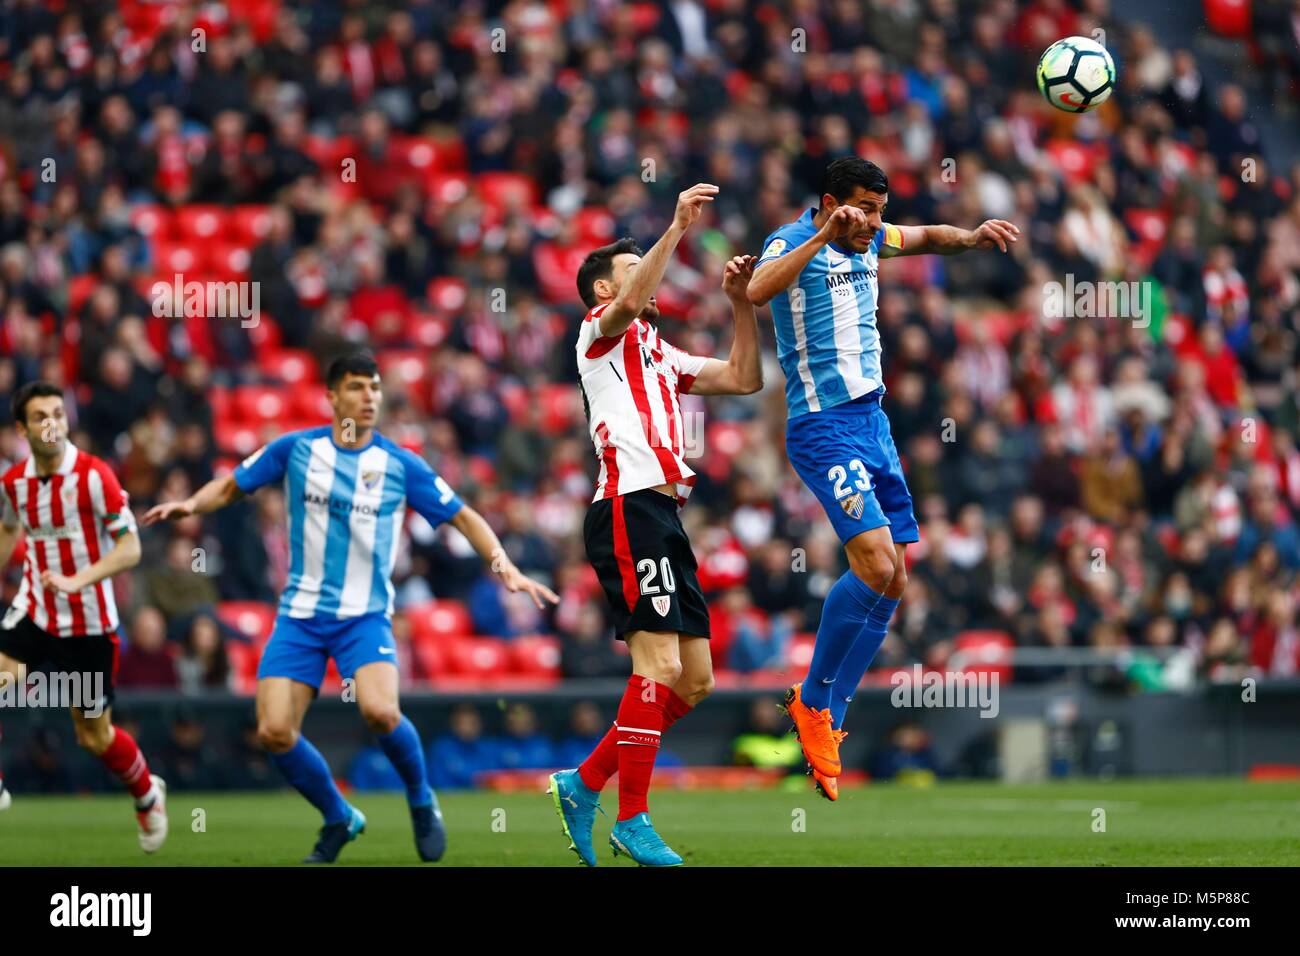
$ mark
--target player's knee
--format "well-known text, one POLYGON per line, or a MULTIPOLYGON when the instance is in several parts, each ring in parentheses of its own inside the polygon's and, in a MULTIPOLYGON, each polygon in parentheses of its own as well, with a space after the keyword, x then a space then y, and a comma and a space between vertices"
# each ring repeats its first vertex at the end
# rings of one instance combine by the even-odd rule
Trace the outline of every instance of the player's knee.
POLYGON ((848 548, 848 555, 851 569, 855 575, 874 591, 882 593, 889 587, 896 573, 896 558, 892 548, 865 546, 848 548))
POLYGON ((275 753, 284 753, 291 749, 295 742, 295 732, 292 726, 286 723, 272 722, 259 722, 257 730, 257 738, 260 746, 265 750, 275 753))
POLYGON ((79 722, 74 725, 77 744, 83 749, 97 756, 103 753, 111 745, 112 737, 111 726, 102 726, 98 723, 83 723, 79 722))
POLYGON ((372 732, 379 735, 387 735, 396 729, 401 720, 399 708, 395 704, 381 703, 363 704, 360 709, 364 721, 372 732))
POLYGON ((710 694, 715 686, 715 680, 712 672, 699 675, 689 675, 679 682, 679 696, 693 707, 710 694))
POLYGON ((888 597, 897 600, 902 598, 907 587, 908 579, 906 568, 902 563, 898 563, 892 579, 889 585, 883 593, 888 597))

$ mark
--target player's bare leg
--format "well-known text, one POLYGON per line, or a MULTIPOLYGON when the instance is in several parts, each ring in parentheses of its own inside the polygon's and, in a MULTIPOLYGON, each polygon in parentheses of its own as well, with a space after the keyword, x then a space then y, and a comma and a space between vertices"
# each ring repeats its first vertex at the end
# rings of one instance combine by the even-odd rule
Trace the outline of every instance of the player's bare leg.
POLYGON ((165 842, 168 832, 168 820, 165 807, 166 783, 162 778, 151 774, 142 751, 126 731, 113 725, 111 707, 106 707, 96 715, 90 715, 75 707, 70 709, 78 745, 98 758, 128 789, 135 801, 140 846, 147 853, 156 852, 165 842))
MULTIPOLYGON (((0 654, 0 693, 8 693, 10 686, 20 687, 26 682, 26 666, 21 662, 13 659, 4 654, 0 654)), ((9 791, 4 787, 3 772, 3 763, 0 761, 0 810, 8 809, 12 803, 12 797, 9 791)), ((2 742, 2 728, 0 728, 0 742, 2 742)))
POLYGON ((418 856, 425 862, 436 862, 445 854, 447 841, 446 832, 436 796, 429 785, 421 740, 412 722, 399 711, 399 672, 395 663, 375 662, 359 667, 354 675, 358 705, 363 719, 402 778, 406 788, 418 856))
POLYGON ((302 722, 315 694, 315 687, 284 677, 268 677, 258 680, 256 703, 258 741, 289 782, 322 813, 325 821, 314 850, 303 862, 319 863, 333 862, 344 845, 365 831, 365 817, 343 799, 322 756, 301 733, 302 722))

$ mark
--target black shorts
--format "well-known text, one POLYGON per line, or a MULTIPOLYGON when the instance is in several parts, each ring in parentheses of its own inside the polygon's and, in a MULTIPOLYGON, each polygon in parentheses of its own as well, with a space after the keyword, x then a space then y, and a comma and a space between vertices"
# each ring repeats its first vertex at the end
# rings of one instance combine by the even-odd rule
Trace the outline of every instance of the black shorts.
POLYGON ((40 628, 24 614, 12 629, 0 629, 0 653, 24 664, 29 672, 38 671, 79 675, 82 680, 90 679, 91 683, 81 685, 81 706, 83 710, 96 710, 96 702, 91 698, 97 693, 100 707, 111 707, 115 698, 115 683, 120 655, 118 634, 57 637, 40 628))
POLYGON ((585 548, 612 608, 615 635, 621 639, 631 631, 675 632, 709 638, 709 612, 697 578, 697 562, 679 517, 676 500, 651 488, 593 502, 585 516, 584 527, 585 548))

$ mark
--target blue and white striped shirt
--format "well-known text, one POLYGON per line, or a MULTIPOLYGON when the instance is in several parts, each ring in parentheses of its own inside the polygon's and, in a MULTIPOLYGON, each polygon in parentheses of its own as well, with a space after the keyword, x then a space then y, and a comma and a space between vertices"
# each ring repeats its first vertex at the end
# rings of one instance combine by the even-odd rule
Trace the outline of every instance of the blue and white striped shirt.
MULTIPOLYGON (((775 324, 779 360, 786 375, 788 416, 792 418, 840 405, 883 386, 880 338, 876 325, 878 263, 882 251, 902 249, 902 237, 899 228, 885 224, 876 234, 867 253, 856 254, 829 243, 817 252, 790 287, 778 293, 770 302, 775 324)), ((816 210, 809 208, 800 219, 776 229, 765 241, 758 265, 773 261, 803 244, 818 231, 812 220, 816 210)))
POLYGON ((329 425, 283 435, 243 461, 234 472, 235 481, 246 494, 273 482, 282 482, 288 515, 290 554, 289 579, 278 612, 294 618, 346 618, 379 611, 392 614, 394 589, 390 579, 407 505, 436 526, 451 519, 464 505, 450 486, 421 458, 376 432, 368 446, 354 450, 335 445, 329 425))

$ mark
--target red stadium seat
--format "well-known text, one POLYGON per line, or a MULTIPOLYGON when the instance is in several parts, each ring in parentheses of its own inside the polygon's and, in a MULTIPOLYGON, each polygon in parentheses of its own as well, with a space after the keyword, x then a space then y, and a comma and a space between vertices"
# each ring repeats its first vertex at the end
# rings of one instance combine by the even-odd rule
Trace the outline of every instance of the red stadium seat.
POLYGON ((256 646, 232 639, 224 644, 231 671, 234 675, 235 693, 248 696, 255 694, 257 680, 256 676, 261 654, 256 646))
POLYGON ((282 340, 282 335, 278 325, 269 315, 261 314, 257 324, 248 328, 249 339, 258 356, 280 348, 282 340))
POLYGON ((231 420, 233 415, 232 401, 229 388, 222 386, 214 385, 210 387, 207 393, 208 403, 212 410, 214 421, 220 421, 231 420))
POLYGON ((252 258, 247 246, 221 241, 212 241, 204 247, 208 269, 219 277, 229 279, 247 279, 252 258))
POLYGON ((438 599, 426 603, 408 606, 404 611, 411 624, 412 640, 416 642, 430 638, 440 638, 466 636, 474 633, 472 618, 464 605, 457 601, 438 599))
POLYGON ((175 273, 191 273, 184 278, 188 281, 207 264, 201 244, 185 240, 177 241, 155 240, 152 244, 152 248, 155 270, 158 280, 171 283, 175 273))
POLYGON ((1010 635, 1002 631, 988 630, 969 630, 957 634, 954 640, 954 653, 962 653, 971 663, 966 663, 962 668, 962 673, 977 674, 996 674, 1000 682, 1006 683, 1011 677, 1011 652, 1014 647, 1014 641, 1010 635))
POLYGON ((477 175, 474 180, 476 192, 485 205, 503 210, 530 207, 538 203, 540 196, 537 185, 531 177, 525 174, 509 172, 488 172, 477 175))
POLYGON ((337 695, 342 689, 342 679, 332 656, 328 661, 324 679, 320 688, 320 694, 330 694, 337 695))
POLYGON ((441 644, 429 641, 412 644, 412 655, 418 672, 425 680, 434 679, 448 672, 447 651, 441 644))
POLYGON ((173 212, 165 206, 150 204, 139 204, 131 207, 129 215, 131 224, 137 230, 149 241, 166 240, 173 237, 173 212))
POLYGON ((467 297, 467 286, 464 280, 459 278, 440 276, 431 280, 426 290, 426 296, 431 306, 437 311, 448 313, 456 312, 464 307, 467 297))
POLYGON ((259 354, 258 363, 259 367, 266 377, 277 383, 289 386, 296 386, 302 383, 317 383, 317 361, 310 351, 298 349, 279 349, 259 354))
POLYGON ((271 219, 269 206, 261 205, 241 205, 229 210, 226 217, 226 238, 231 242, 250 248, 260 244, 270 231, 271 219))
POLYGON ((561 677, 561 660, 560 641, 552 637, 541 635, 519 637, 509 642, 509 654, 511 667, 514 673, 542 677, 561 677))
POLYGON ((376 357, 382 379, 404 389, 424 378, 426 374, 425 361, 423 354, 414 350, 397 349, 381 350, 376 357))
POLYGON ((444 172, 438 171, 430 176, 427 185, 435 210, 440 212, 459 202, 469 195, 469 178, 466 174, 457 172, 444 172))
POLYGON ((578 391, 566 383, 547 383, 540 386, 535 396, 542 408, 542 430, 549 435, 558 435, 568 431, 581 415, 581 400, 578 391))
POLYGON ((509 656, 504 642, 496 638, 467 637, 450 642, 447 646, 447 653, 449 669, 454 674, 483 679, 504 677, 509 671, 509 656))
POLYGON ((609 243, 614 238, 615 220, 607 208, 598 206, 581 208, 574 216, 573 223, 578 237, 584 245, 592 245, 597 246, 609 243))
POLYGON ((241 459, 256 451, 260 444, 258 432, 250 425, 229 421, 217 421, 214 426, 214 436, 216 445, 219 451, 234 455, 241 459))
POLYGON ((793 636, 789 645, 788 662, 790 668, 800 672, 805 671, 811 662, 816 638, 815 634, 809 633, 800 633, 793 636))
POLYGON ((275 605, 254 601, 224 601, 217 604, 217 617, 224 623, 245 635, 251 643, 259 647, 269 640, 275 621, 277 610, 275 605))
POLYGON ((293 387, 291 393, 292 414, 299 419, 309 420, 317 424, 332 420, 333 411, 324 387, 319 382, 300 382, 293 387))
POLYGON ((193 240, 204 242, 212 241, 226 229, 225 210, 220 206, 204 204, 194 204, 180 207, 176 212, 175 227, 178 238, 185 240, 193 240))
POLYGON ((287 416, 289 405, 289 394, 286 389, 270 386, 244 385, 233 388, 233 404, 234 412, 238 420, 248 423, 258 423, 282 420, 287 416))
POLYGON ((549 303, 571 304, 578 270, 589 249, 583 245, 566 247, 549 242, 540 242, 534 248, 533 261, 543 299, 549 303))

